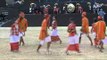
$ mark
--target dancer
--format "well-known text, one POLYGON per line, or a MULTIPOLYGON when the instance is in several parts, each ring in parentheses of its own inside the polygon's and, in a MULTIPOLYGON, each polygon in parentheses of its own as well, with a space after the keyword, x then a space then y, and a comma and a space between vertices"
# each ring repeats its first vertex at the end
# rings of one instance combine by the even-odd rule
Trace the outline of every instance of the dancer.
POLYGON ((40 32, 39 37, 40 42, 37 49, 37 52, 39 52, 39 50, 43 45, 46 41, 47 43, 47 50, 49 53, 49 50, 51 42, 51 38, 48 34, 48 24, 50 17, 50 15, 46 14, 44 15, 44 19, 43 19, 40 32))
POLYGON ((19 50, 19 41, 20 39, 19 34, 19 30, 18 23, 16 22, 13 24, 12 24, 10 32, 11 33, 10 36, 10 43, 11 51, 14 52, 18 52, 19 50))
POLYGON ((79 43, 81 43, 81 37, 83 34, 87 34, 86 35, 89 39, 91 43, 91 47, 93 44, 91 37, 89 35, 89 27, 88 18, 85 16, 87 16, 86 12, 83 12, 82 15, 82 26, 81 30, 82 34, 81 32, 79 39, 79 43))
POLYGON ((96 24, 97 30, 96 34, 97 33, 96 39, 97 39, 100 50, 100 52, 103 52, 104 47, 103 46, 104 42, 103 41, 105 38, 106 25, 106 24, 100 15, 99 17, 98 15, 98 22, 96 24))
POLYGON ((25 32, 27 31, 28 23, 26 18, 25 17, 24 11, 23 13, 22 10, 19 14, 19 18, 17 19, 19 27, 19 31, 20 31, 19 35, 20 37, 20 41, 19 45, 23 44, 22 45, 23 47, 25 44, 23 37, 24 35, 25 37, 25 32))
POLYGON ((52 29, 51 38, 52 42, 60 41, 60 45, 62 42, 58 34, 57 26, 57 22, 55 17, 53 17, 52 25, 52 29))
POLYGON ((69 34, 69 44, 66 51, 66 54, 69 55, 68 51, 75 51, 79 53, 80 53, 79 46, 79 38, 76 33, 76 25, 72 20, 68 26, 68 30, 67 31, 69 34))

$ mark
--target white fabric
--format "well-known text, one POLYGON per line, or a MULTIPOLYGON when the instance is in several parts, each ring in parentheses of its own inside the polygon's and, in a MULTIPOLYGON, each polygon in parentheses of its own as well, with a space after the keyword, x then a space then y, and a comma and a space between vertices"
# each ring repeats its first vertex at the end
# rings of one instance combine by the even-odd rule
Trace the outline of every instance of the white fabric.
POLYGON ((107 37, 101 41, 104 42, 102 43, 107 44, 107 37))
POLYGON ((79 37, 81 33, 83 37, 83 35, 89 36, 88 35, 90 34, 81 32, 79 33, 79 37))
POLYGON ((78 44, 79 42, 79 36, 75 35, 76 36, 70 36, 69 38, 69 42, 68 40, 69 44, 78 44))
POLYGON ((92 34, 94 39, 95 37, 96 39, 96 33, 94 32, 92 34))
POLYGON ((12 43, 19 42, 20 38, 20 37, 15 35, 11 35, 10 38, 10 43, 12 43))
POLYGON ((19 36, 22 37, 24 36, 24 32, 19 32, 19 36))
POLYGON ((45 39, 40 41, 40 45, 43 45, 44 43, 51 42, 51 37, 49 36, 48 35, 45 39))
POLYGON ((58 36, 58 30, 57 29, 53 29, 51 33, 51 36, 58 36))

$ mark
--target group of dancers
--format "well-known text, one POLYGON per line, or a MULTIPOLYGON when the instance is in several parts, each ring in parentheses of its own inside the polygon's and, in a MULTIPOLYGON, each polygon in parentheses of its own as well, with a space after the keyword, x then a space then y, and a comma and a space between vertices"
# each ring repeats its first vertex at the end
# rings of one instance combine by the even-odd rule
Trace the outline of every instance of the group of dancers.
MULTIPOLYGON (((95 45, 95 47, 99 49, 100 52, 103 52, 104 46, 103 46, 106 42, 106 37, 105 39, 106 33, 105 35, 106 31, 106 24, 104 20, 103 20, 101 16, 98 16, 98 17, 92 25, 91 33, 93 33, 94 37, 94 43, 93 43, 91 38, 89 34, 90 33, 89 30, 89 22, 87 17, 87 13, 85 12, 84 12, 81 14, 82 18, 82 26, 80 30, 82 32, 79 34, 77 34, 76 27, 76 25, 74 21, 70 19, 69 22, 70 20, 70 22, 67 27, 69 28, 67 28, 68 36, 68 45, 65 52, 66 52, 67 56, 69 54, 68 51, 75 51, 79 53, 81 52, 79 48, 80 48, 79 46, 81 42, 82 35, 84 34, 88 37, 90 42, 91 42, 91 46, 95 45)), ((52 31, 50 35, 48 34, 48 30, 50 26, 49 27, 50 17, 52 17, 48 14, 44 14, 44 18, 42 22, 40 31, 39 36, 39 40, 40 40, 39 44, 37 48, 37 52, 39 53, 40 52, 40 48, 45 44, 43 43, 47 43, 47 52, 50 52, 50 49, 49 51, 52 42, 57 42, 58 40, 61 45, 63 41, 60 38, 58 33, 57 24, 57 20, 55 16, 53 18, 52 25, 51 23, 52 29, 52 31)), ((20 12, 19 14, 19 18, 13 23, 11 27, 10 42, 11 51, 19 51, 19 46, 22 45, 22 47, 25 43, 24 42, 23 36, 25 36, 25 32, 27 31, 28 23, 26 17, 25 19, 25 15, 24 12, 20 12)))

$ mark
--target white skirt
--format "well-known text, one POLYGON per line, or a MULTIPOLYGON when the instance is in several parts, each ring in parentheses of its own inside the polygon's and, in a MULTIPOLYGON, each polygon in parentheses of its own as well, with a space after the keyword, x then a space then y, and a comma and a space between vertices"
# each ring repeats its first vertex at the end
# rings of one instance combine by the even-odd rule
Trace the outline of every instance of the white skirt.
POLYGON ((10 38, 10 43, 12 43, 19 42, 20 38, 20 37, 15 35, 11 35, 10 38))
POLYGON ((107 37, 101 41, 104 42, 102 43, 107 44, 107 37))
POLYGON ((40 41, 40 45, 43 45, 44 43, 51 42, 51 37, 49 36, 48 35, 45 39, 40 41))
POLYGON ((96 33, 94 32, 92 33, 94 40, 96 37, 96 33))
POLYGON ((70 36, 69 39, 68 43, 71 44, 78 44, 79 42, 79 36, 77 35, 73 36, 70 36))
POLYGON ((24 36, 24 32, 19 32, 19 37, 23 37, 24 36))

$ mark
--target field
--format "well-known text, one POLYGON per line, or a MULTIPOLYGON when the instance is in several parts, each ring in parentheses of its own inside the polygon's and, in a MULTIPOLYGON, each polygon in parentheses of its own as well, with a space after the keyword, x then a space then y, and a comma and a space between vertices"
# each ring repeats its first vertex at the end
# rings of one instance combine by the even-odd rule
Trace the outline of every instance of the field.
MULTIPOLYGON (((37 53, 36 50, 39 42, 38 38, 40 27, 29 27, 26 33, 26 36, 24 37, 26 45, 25 43, 25 46, 20 46, 20 51, 16 53, 10 51, 9 40, 10 28, 8 27, 1 27, 0 30, 0 60, 106 60, 107 58, 107 45, 104 45, 105 48, 103 53, 99 52, 99 50, 93 46, 90 46, 90 42, 89 41, 85 35, 83 35, 82 42, 80 45, 80 47, 81 53, 71 52, 70 51, 70 55, 66 55, 65 52, 66 47, 68 44, 67 45, 68 39, 68 33, 66 32, 67 28, 65 27, 58 27, 59 33, 60 37, 63 42, 62 44, 59 44, 59 42, 55 43, 52 43, 50 50, 51 50, 51 52, 49 55, 46 51, 46 44, 40 49, 40 53, 37 53)), ((81 32, 78 30, 80 30, 79 26, 77 29, 78 33, 81 32)), ((90 34, 92 38, 94 37, 92 36, 94 35, 90 34)), ((51 28, 49 31, 50 34, 51 30, 51 28)))

